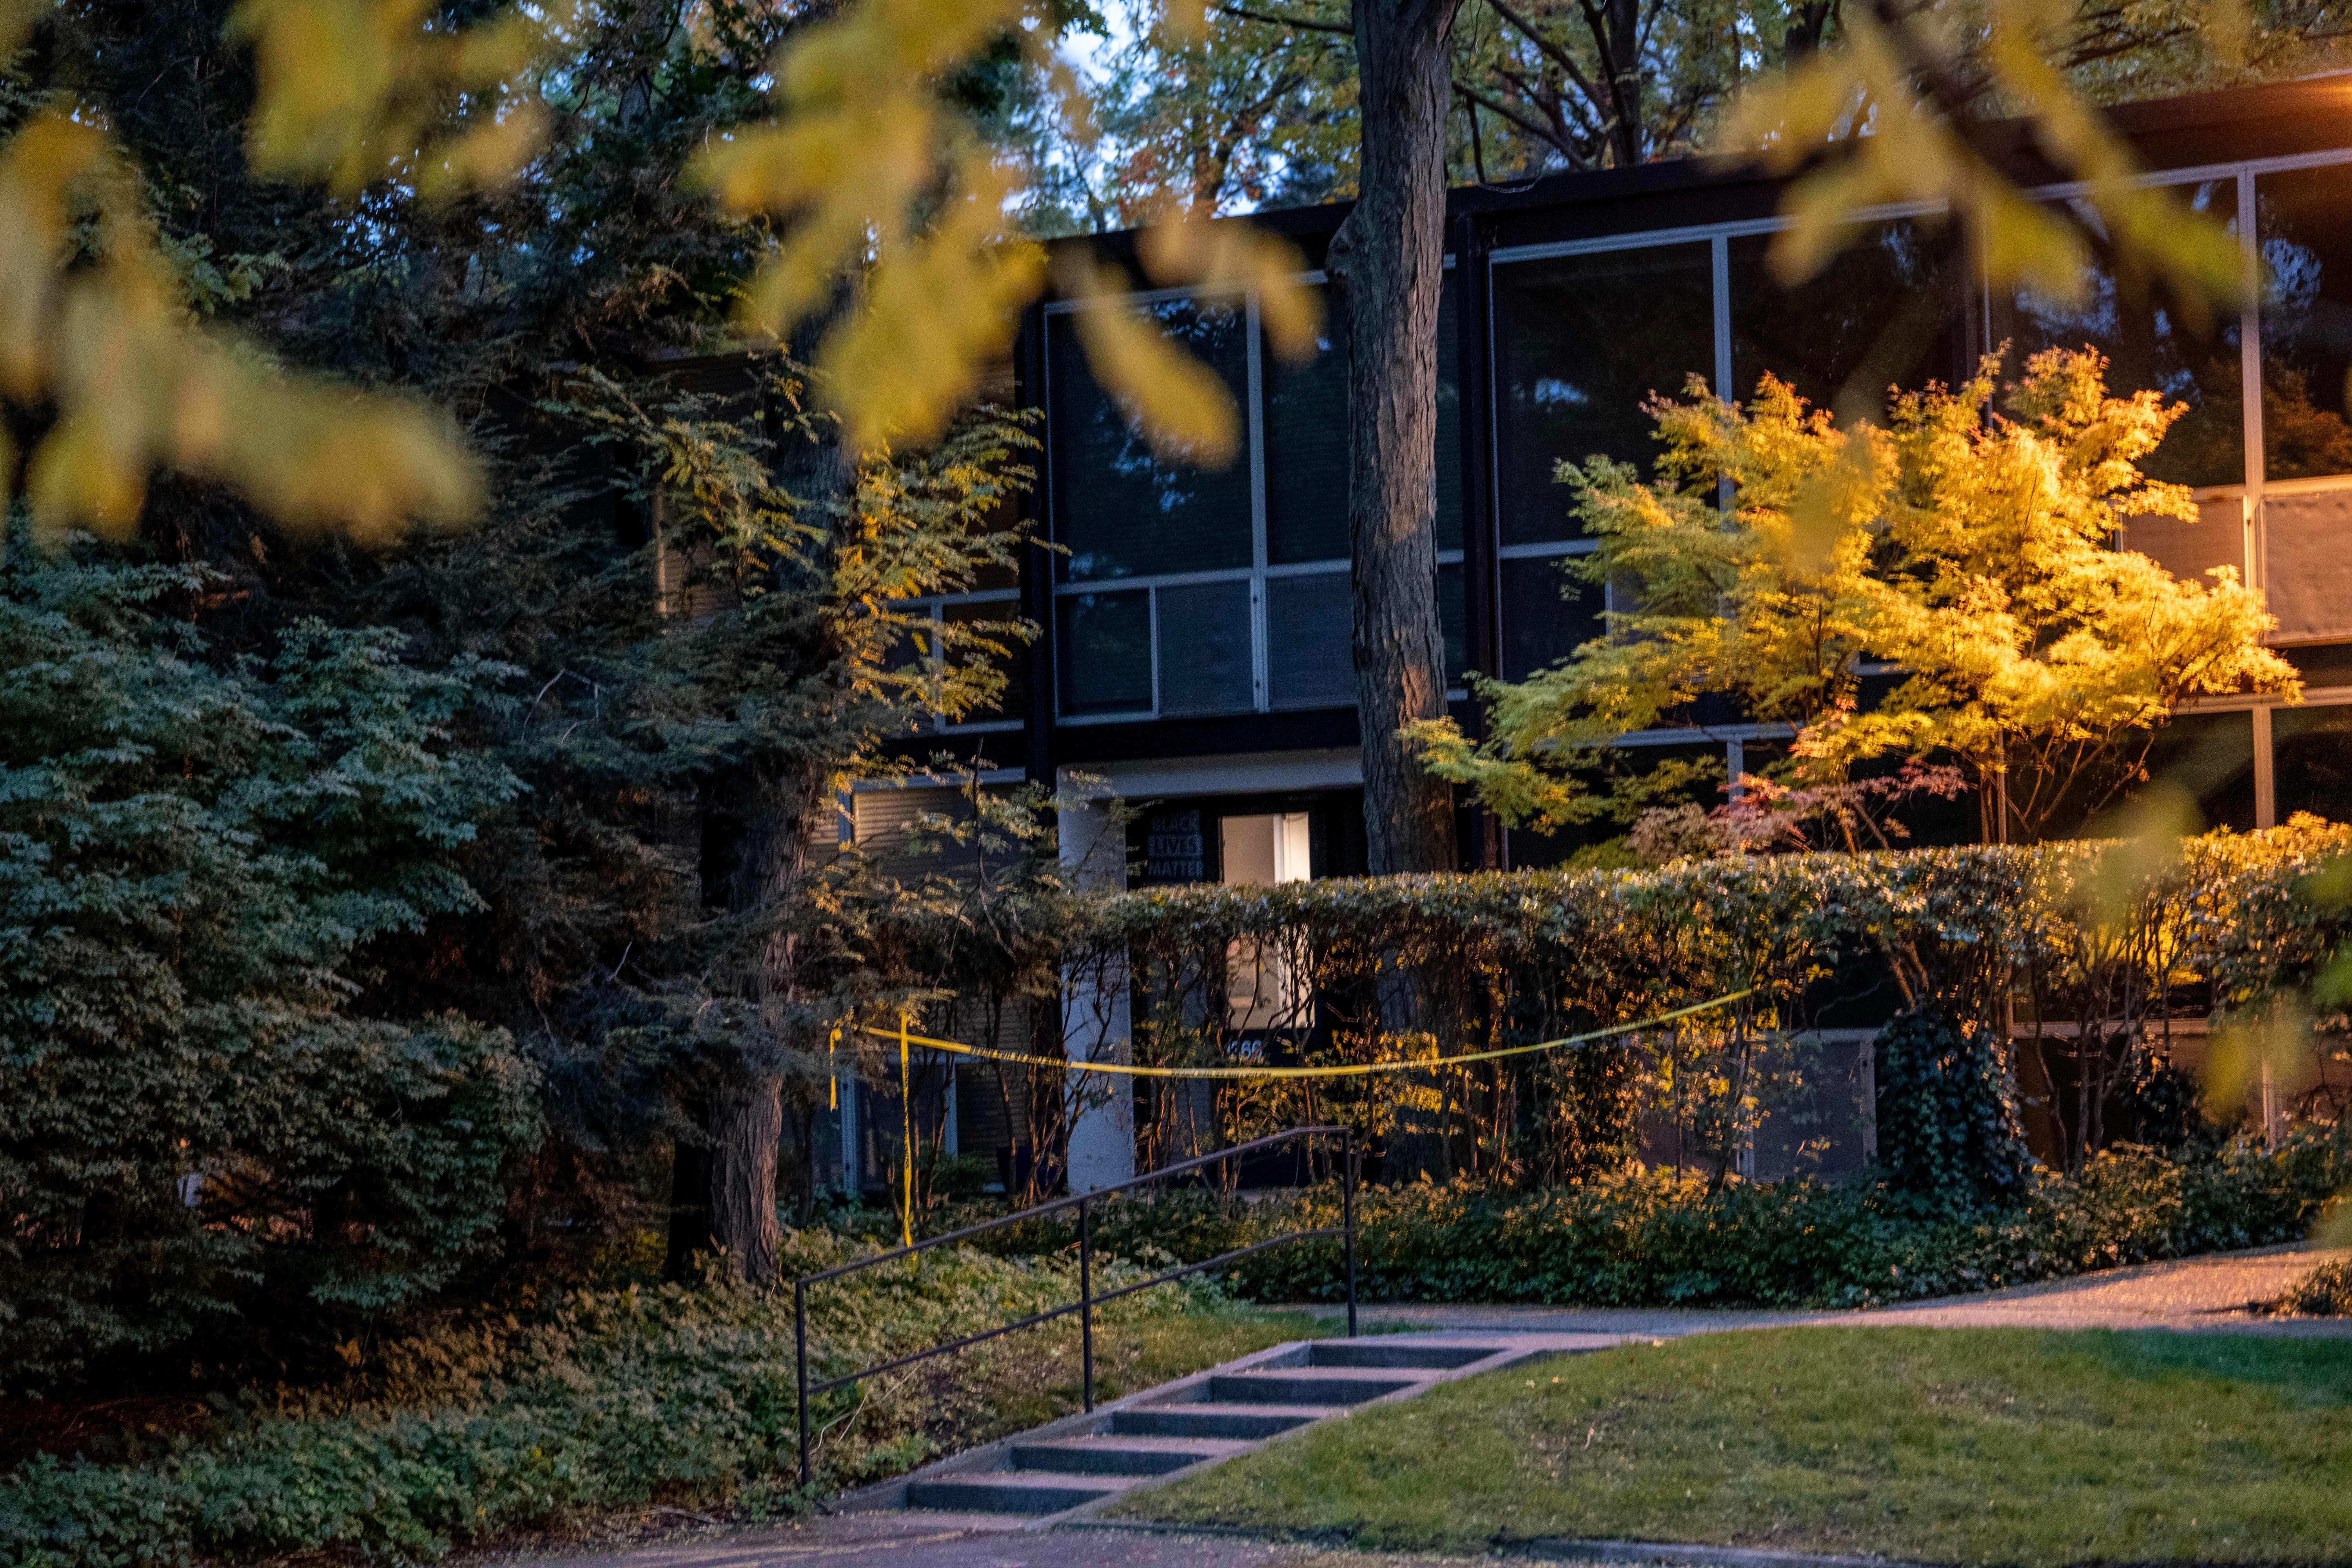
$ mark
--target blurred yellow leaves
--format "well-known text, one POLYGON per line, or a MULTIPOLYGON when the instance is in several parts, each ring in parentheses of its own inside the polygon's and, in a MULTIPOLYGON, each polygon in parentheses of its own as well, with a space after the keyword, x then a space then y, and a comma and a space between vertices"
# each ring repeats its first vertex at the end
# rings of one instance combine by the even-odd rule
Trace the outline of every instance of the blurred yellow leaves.
POLYGON ((1169 341, 1155 322, 1119 298, 1091 261, 1073 255, 1059 270, 1065 292, 1088 301, 1072 315, 1094 374, 1144 433, 1160 456, 1216 468, 1231 462, 1238 448, 1238 415, 1224 386, 1209 369, 1169 341))
POLYGON ((57 417, 26 465, 26 486, 36 521, 47 532, 77 523, 119 538, 134 526, 151 472, 160 464, 233 485, 281 521, 299 527, 339 523, 364 541, 390 537, 415 520, 456 521, 478 504, 478 481, 449 420, 416 401, 286 377, 233 338, 197 327, 138 206, 136 185, 104 132, 56 107, 37 115, 0 149, 0 390, 18 404, 47 402, 57 417))
MULTIPOLYGON (((1756 153, 1774 173, 1796 175, 1784 207, 1794 223, 1774 240, 1771 264, 1786 281, 1811 277, 1849 239, 1854 212, 1879 203, 1943 202, 1972 229, 1990 282, 2024 285, 2056 300, 2079 300, 2086 285, 2089 255, 2084 232, 2061 207, 2028 198, 1970 135, 1978 105, 2027 115, 2043 153, 2084 187, 2081 199, 2107 237, 2192 310, 2209 302, 2235 306, 2252 287, 2240 247, 2219 221, 2189 210, 2169 189, 2136 184, 2137 162, 2051 65, 2045 46, 2070 15, 2053 0, 1988 0, 1963 12, 1956 0, 1908 5, 1879 0, 1842 11, 1843 45, 1746 93, 1722 129, 1726 145, 1756 153)), ((2217 37, 2243 38, 2243 15, 2233 0, 2217 0, 2217 37)))
MULTIPOLYGON (((1013 340, 1019 312, 1045 285, 1044 253, 1013 234, 1008 212, 1017 178, 938 96, 941 78, 982 49, 1008 36, 1039 54, 1051 30, 1024 0, 863 0, 788 46, 776 66, 777 120, 733 137, 704 156, 698 174, 729 209, 783 219, 786 232, 747 291, 740 318, 751 331, 779 340, 820 315, 835 317, 814 357, 821 385, 859 448, 934 437, 1013 340)), ((1213 466, 1232 460, 1239 421, 1223 384, 1118 296, 1133 287, 1123 272, 1073 255, 1054 279, 1064 293, 1086 301, 1076 321, 1093 369, 1163 455, 1213 466)), ((1312 353, 1320 323, 1295 250, 1242 223, 1212 224, 1179 215, 1148 231, 1139 254, 1151 280, 1213 294, 1255 289, 1266 329, 1282 353, 1312 353)), ((1082 110, 1076 82, 1060 71, 1057 89, 1082 110)))
POLYGON ((1304 264, 1294 247, 1280 237, 1239 221, 1216 222, 1178 210, 1160 218, 1140 235, 1137 250, 1147 272, 1159 283, 1191 285, 1210 295, 1254 290, 1258 296, 1262 325, 1277 354, 1294 362, 1315 355, 1323 324, 1318 298, 1297 282, 1304 264))
POLYGON ((494 21, 466 29, 451 28, 432 0, 244 0, 231 18, 232 32, 252 43, 262 85, 251 129, 249 152, 257 171, 280 178, 320 180, 346 198, 385 176, 409 179, 428 199, 494 185, 511 176, 538 148, 545 129, 544 111, 512 85, 569 21, 572 5, 555 0, 514 8, 494 21), (456 134, 436 138, 453 107, 469 110, 456 134))
POLYGON ((818 312, 845 305, 814 359, 825 391, 842 413, 849 440, 862 449, 933 437, 1011 341, 1018 313, 1043 284, 1043 255, 1009 233, 1006 207, 1015 178, 938 98, 940 76, 1001 35, 1024 37, 1020 0, 866 0, 800 36, 777 61, 775 122, 735 135, 702 158, 698 174, 729 209, 788 219, 788 231, 748 289, 741 318, 758 334, 781 339, 818 312), (843 299, 844 280, 856 277, 854 299, 843 299))

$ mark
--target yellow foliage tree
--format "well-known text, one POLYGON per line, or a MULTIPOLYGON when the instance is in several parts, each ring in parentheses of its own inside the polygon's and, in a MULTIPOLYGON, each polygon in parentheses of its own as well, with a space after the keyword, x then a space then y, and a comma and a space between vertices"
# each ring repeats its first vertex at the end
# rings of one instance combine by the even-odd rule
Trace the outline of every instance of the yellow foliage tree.
POLYGON ((2147 480, 2137 466, 2186 409, 2148 393, 2110 397, 2097 354, 2053 350, 2033 357, 2001 402, 1997 358, 1964 386, 1897 395, 1886 425, 1844 428, 1769 376, 1745 408, 1705 395, 1654 405, 1663 453, 1654 484, 1607 458, 1559 469, 1599 549, 1569 568, 1632 605, 1610 616, 1608 634, 1523 682, 1481 681, 1489 735, 1474 745, 1449 719, 1419 726, 1414 736, 1433 772, 1471 787, 1507 821, 1551 828, 1597 815, 1615 742, 1628 732, 1682 722, 1701 696, 1727 696, 1750 721, 1788 724, 1796 735, 1782 782, 1815 791, 1850 785, 1859 767, 1892 759, 1950 759, 1979 784, 1988 837, 2041 837, 2062 809, 2099 810, 2141 774, 2150 737, 2185 700, 2233 691, 2300 694, 2294 669, 2259 640, 2273 625, 2258 595, 2226 567, 2189 583, 2115 542, 2130 518, 2197 516, 2186 489, 2147 480), (1874 698, 1864 690, 1869 671, 1885 669, 1892 687, 1874 698))

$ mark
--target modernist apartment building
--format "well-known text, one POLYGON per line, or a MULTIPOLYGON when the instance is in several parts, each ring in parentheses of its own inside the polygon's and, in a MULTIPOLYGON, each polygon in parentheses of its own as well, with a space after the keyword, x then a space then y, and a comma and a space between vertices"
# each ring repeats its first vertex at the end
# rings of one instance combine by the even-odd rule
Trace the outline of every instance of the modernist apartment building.
MULTIPOLYGON (((1606 591, 1568 588, 1562 563, 1587 550, 1553 468, 1597 454, 1643 463, 1654 449, 1642 401, 1696 375, 1744 396, 1768 371, 1827 406, 1876 406, 1885 388, 1962 378, 1984 352, 2089 344, 2109 356, 2115 390, 2154 389, 2191 407, 2148 468, 2195 489, 2200 520, 2134 526, 2126 541, 2184 576, 2228 563, 2267 594, 2280 648, 2305 671, 2305 704, 2221 700, 2182 716, 2164 742, 2163 765, 2196 792, 2210 822, 2251 829, 2300 811, 2352 812, 2352 91, 2349 77, 2138 105, 2114 114, 2155 179, 2231 226, 2266 279, 2258 303, 2201 329, 2105 260, 2075 306, 1991 290, 1939 209, 1916 205, 1870 212, 1831 268, 1801 289, 1778 288, 1764 264, 1782 193, 1751 169, 1697 160, 1453 194, 1440 337, 1438 581, 1451 669, 1522 678, 1598 634, 1606 591)), ((925 739, 1004 781, 1088 778, 1143 809, 1126 851, 1092 859, 1104 879, 1276 880, 1362 870, 1360 775, 1349 653, 1344 344, 1303 363, 1282 363, 1264 343, 1254 298, 1143 295, 1161 322, 1223 378, 1247 421, 1243 458, 1217 472, 1158 460, 1087 372, 1067 303, 1047 301, 1024 321, 1015 370, 1019 397, 1043 412, 1039 521, 1059 552, 1032 552, 1021 582, 938 603, 940 617, 1020 611, 1044 627, 1001 714, 925 739)), ((1465 822, 1465 863, 1494 868, 1548 863, 1571 847, 1465 822)), ((1734 775, 1770 733, 1733 723, 1629 738, 1719 754, 1734 775)), ((937 797, 904 788, 859 794, 855 831, 884 841, 937 797)), ((1265 216, 1316 267, 1343 212, 1336 207, 1265 216)), ((2054 204, 2074 196, 2018 135, 2014 171, 2054 204)), ((1066 824, 1066 855, 1087 847, 1093 830, 1083 812, 1066 824)))

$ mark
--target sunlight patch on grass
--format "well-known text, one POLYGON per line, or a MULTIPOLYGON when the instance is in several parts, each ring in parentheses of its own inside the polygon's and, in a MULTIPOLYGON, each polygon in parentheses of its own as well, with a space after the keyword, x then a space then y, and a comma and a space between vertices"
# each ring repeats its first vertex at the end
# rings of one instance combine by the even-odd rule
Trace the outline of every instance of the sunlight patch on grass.
POLYGON ((1339 1536, 1359 1548, 1473 1552, 1537 1537, 1627 1538, 2052 1568, 2093 1560, 2341 1560, 2352 1537, 2352 1342, 2104 1331, 1836 1328, 1711 1334, 1565 1359, 1445 1385, 1407 1403, 1358 1412, 1184 1482, 1136 1496, 1118 1511, 1132 1517, 1339 1536))

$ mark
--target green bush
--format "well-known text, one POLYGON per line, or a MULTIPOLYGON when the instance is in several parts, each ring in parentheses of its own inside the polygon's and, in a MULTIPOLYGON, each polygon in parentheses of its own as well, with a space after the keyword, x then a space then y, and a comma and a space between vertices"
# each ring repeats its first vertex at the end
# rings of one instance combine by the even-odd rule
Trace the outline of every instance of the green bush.
POLYGON ((405 666, 391 635, 299 624, 283 634, 275 658, 209 661, 202 637, 166 609, 221 585, 198 569, 110 567, 45 559, 12 542, 0 566, 0 1388, 66 1378, 93 1357, 176 1351, 204 1326, 231 1325, 248 1345, 273 1329, 311 1342, 442 1288, 492 1240, 506 1201, 503 1166, 539 1140, 534 1077, 503 1032, 454 1018, 408 1024, 349 1016, 366 942, 477 902, 451 863, 476 820, 517 787, 506 771, 451 742, 453 718, 482 700, 496 672, 477 663, 434 673, 405 666))
MULTIPOLYGON (((600 1510, 716 1501, 759 1485, 782 1508, 797 1466, 793 1318, 790 1294, 757 1296, 715 1277, 702 1288, 580 1291, 516 1315, 467 1324, 391 1345, 368 1376, 336 1395, 226 1403, 205 1431, 117 1465, 37 1458, 0 1480, 0 1568, 79 1568, 257 1559, 319 1552, 415 1559, 600 1510)), ((1076 1299, 1075 1264, 1066 1259, 1006 1260, 953 1248, 810 1292, 814 1375, 832 1375, 1076 1299)), ((819 1396, 812 1405, 823 1489, 893 1474, 929 1456, 927 1389, 894 1377, 819 1396)), ((806 1232, 789 1240, 788 1270, 818 1268, 861 1249, 806 1232)), ((1155 1291, 1111 1305, 1110 1321, 1167 1310, 1168 1296, 1155 1291)), ((1097 1276, 1105 1284, 1138 1276, 1114 1261, 1097 1276)), ((1214 1291, 1196 1286, 1185 1303, 1213 1305, 1214 1291)))
MULTIPOLYGON (((2097 1154, 2078 1175, 2035 1177, 2012 1206, 1964 1213, 1924 1209, 1907 1194, 1877 1182, 1834 1186, 1805 1180, 1711 1187, 1701 1178, 1637 1171, 1570 1188, 1498 1194, 1465 1182, 1369 1189, 1360 1196, 1359 1293, 1366 1300, 1525 1303, 1620 1308, 1658 1306, 1852 1308, 2063 1278, 2087 1270, 2298 1239, 2330 1196, 2352 1183, 2352 1143, 2313 1133, 2272 1150, 2248 1142, 2179 1159, 2128 1145, 2097 1154)), ((1096 1225, 1097 1246, 1112 1254, 1158 1248, 1193 1262, 1293 1229, 1337 1225, 1340 1194, 1327 1185, 1289 1202, 1237 1202, 1198 1192, 1105 1205, 1096 1225)), ((1342 1293, 1342 1258, 1337 1242, 1315 1241, 1271 1249, 1235 1265, 1229 1285, 1244 1298, 1265 1302, 1333 1300, 1342 1293)), ((1066 1246, 1066 1228, 1047 1220, 1004 1234, 1007 1248, 1066 1246)))

